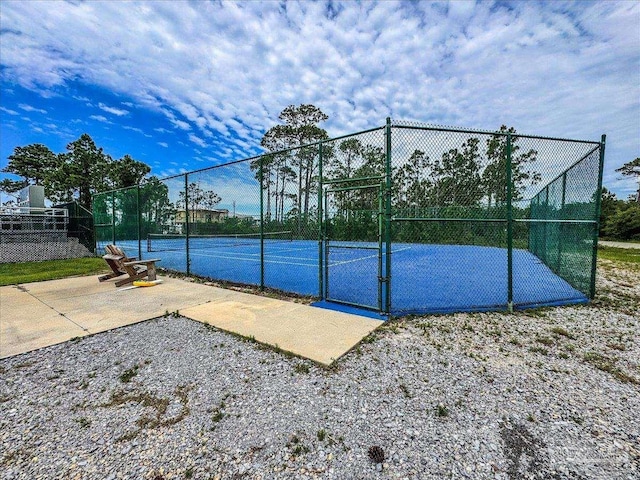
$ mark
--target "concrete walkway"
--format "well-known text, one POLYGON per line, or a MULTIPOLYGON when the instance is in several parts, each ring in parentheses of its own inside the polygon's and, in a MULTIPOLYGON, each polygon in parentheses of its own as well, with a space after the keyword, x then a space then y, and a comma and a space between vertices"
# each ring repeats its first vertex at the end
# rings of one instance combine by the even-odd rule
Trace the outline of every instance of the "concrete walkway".
POLYGON ((145 288, 114 288, 113 280, 99 284, 96 275, 12 286, 0 287, 0 359, 66 341, 72 338, 93 334, 128 325, 177 311, 186 317, 269 344, 326 365, 330 364, 354 346, 383 322, 349 314, 193 283, 178 279, 163 278, 163 284, 145 288))
POLYGON ((634 249, 640 249, 640 243, 625 242, 609 241, 599 241, 598 244, 604 246, 619 248, 634 249))

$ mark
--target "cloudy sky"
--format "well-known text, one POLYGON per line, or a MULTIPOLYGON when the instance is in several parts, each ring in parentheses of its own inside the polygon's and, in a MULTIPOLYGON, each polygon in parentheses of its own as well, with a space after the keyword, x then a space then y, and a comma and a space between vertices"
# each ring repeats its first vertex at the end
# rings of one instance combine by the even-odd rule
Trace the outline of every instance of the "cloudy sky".
POLYGON ((3 1, 0 7, 0 122, 0 168, 16 146, 42 142, 58 153, 85 131, 115 159, 127 153, 151 166, 153 175, 166 176, 258 154, 260 138, 288 104, 314 103, 330 117, 324 125, 331 137, 384 124, 385 118, 494 130, 504 123, 523 133, 593 140, 607 134, 604 184, 623 198, 636 189, 633 180, 622 180, 613 170, 640 155, 640 1, 571 2, 492 1, 412 2, 276 2, 163 1, 159 2, 3 1))

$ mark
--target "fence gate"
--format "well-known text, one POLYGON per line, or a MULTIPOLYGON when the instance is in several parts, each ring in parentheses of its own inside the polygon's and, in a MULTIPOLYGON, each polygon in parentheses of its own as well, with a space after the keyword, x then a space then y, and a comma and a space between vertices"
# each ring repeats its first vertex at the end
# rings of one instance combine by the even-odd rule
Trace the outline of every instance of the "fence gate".
POLYGON ((324 182, 324 222, 323 226, 324 254, 324 298, 329 301, 375 310, 382 311, 383 251, 383 186, 381 182, 382 177, 369 177, 360 179, 330 180, 324 182), (353 186, 354 182, 361 184, 353 186))

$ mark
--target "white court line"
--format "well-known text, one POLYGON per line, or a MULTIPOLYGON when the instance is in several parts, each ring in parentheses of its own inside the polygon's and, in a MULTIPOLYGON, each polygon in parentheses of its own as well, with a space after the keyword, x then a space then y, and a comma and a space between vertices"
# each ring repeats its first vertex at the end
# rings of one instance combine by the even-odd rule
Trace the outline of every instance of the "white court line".
MULTIPOLYGON (((243 258, 259 257, 261 253, 250 253, 236 252, 232 250, 227 250, 217 249, 218 255, 213 255, 206 253, 200 253, 192 252, 191 255, 204 256, 215 258, 229 258, 236 259, 238 255, 243 258), (228 254, 232 255, 232 257, 227 257, 228 254)), ((296 260, 311 261, 317 260, 317 256, 309 258, 301 257, 294 257, 283 255, 272 255, 266 252, 265 253, 265 257, 274 258, 292 258, 296 260)), ((299 250, 293 250, 296 251, 301 251, 299 250)))
MULTIPOLYGON (((351 263, 357 261, 373 258, 377 258, 379 256, 377 254, 355 259, 347 260, 348 261, 337 262, 330 264, 329 267, 342 265, 345 264, 351 263)), ((392 250, 392 253, 394 253, 410 249, 412 247, 404 247, 406 248, 396 250, 392 250)))
MULTIPOLYGON (((196 255, 205 257, 226 259, 235 260, 240 260, 254 262, 259 263, 261 259, 257 258, 236 257, 230 256, 224 256, 204 254, 196 254, 196 255)), ((317 268, 317 263, 315 264, 300 263, 288 261, 274 261, 265 259, 265 263, 281 264, 292 265, 304 266, 309 267, 313 267, 317 268)))
MULTIPOLYGON (((225 259, 250 261, 260 263, 260 258, 252 258, 232 256, 217 255, 194 253, 192 255, 204 257, 225 259)), ((280 264, 293 265, 311 267, 317 267, 317 263, 310 264, 287 261, 277 261, 264 259, 265 263, 280 264)), ((371 258, 377 258, 379 255, 372 255, 370 256, 362 257, 345 261, 329 264, 329 267, 337 266, 364 260, 371 258)), ((277 258, 291 258, 296 260, 300 260, 299 258, 275 256, 271 256, 277 258)), ((412 247, 405 247, 405 248, 394 251, 396 252, 407 250, 412 247)), ((251 254, 249 255, 255 256, 255 254, 251 254)), ((310 260, 316 260, 315 259, 308 259, 310 260)))

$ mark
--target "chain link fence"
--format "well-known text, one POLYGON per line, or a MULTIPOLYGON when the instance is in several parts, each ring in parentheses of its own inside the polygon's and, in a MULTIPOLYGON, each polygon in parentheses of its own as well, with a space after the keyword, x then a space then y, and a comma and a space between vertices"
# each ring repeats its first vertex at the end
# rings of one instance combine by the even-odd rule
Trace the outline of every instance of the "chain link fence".
POLYGON ((77 258, 93 256, 95 247, 94 230, 92 214, 74 202, 48 207, 38 207, 6 206, 0 207, 0 263, 15 263, 29 261, 38 261, 77 258))
POLYGON ((597 237, 604 142, 568 140, 523 135, 504 127, 496 133, 390 121, 381 127, 296 148, 266 154, 124 189, 97 194, 93 199, 98 250, 112 242, 143 257, 158 257, 164 268, 215 280, 275 289, 393 314, 509 309, 583 302, 594 296, 597 237))

